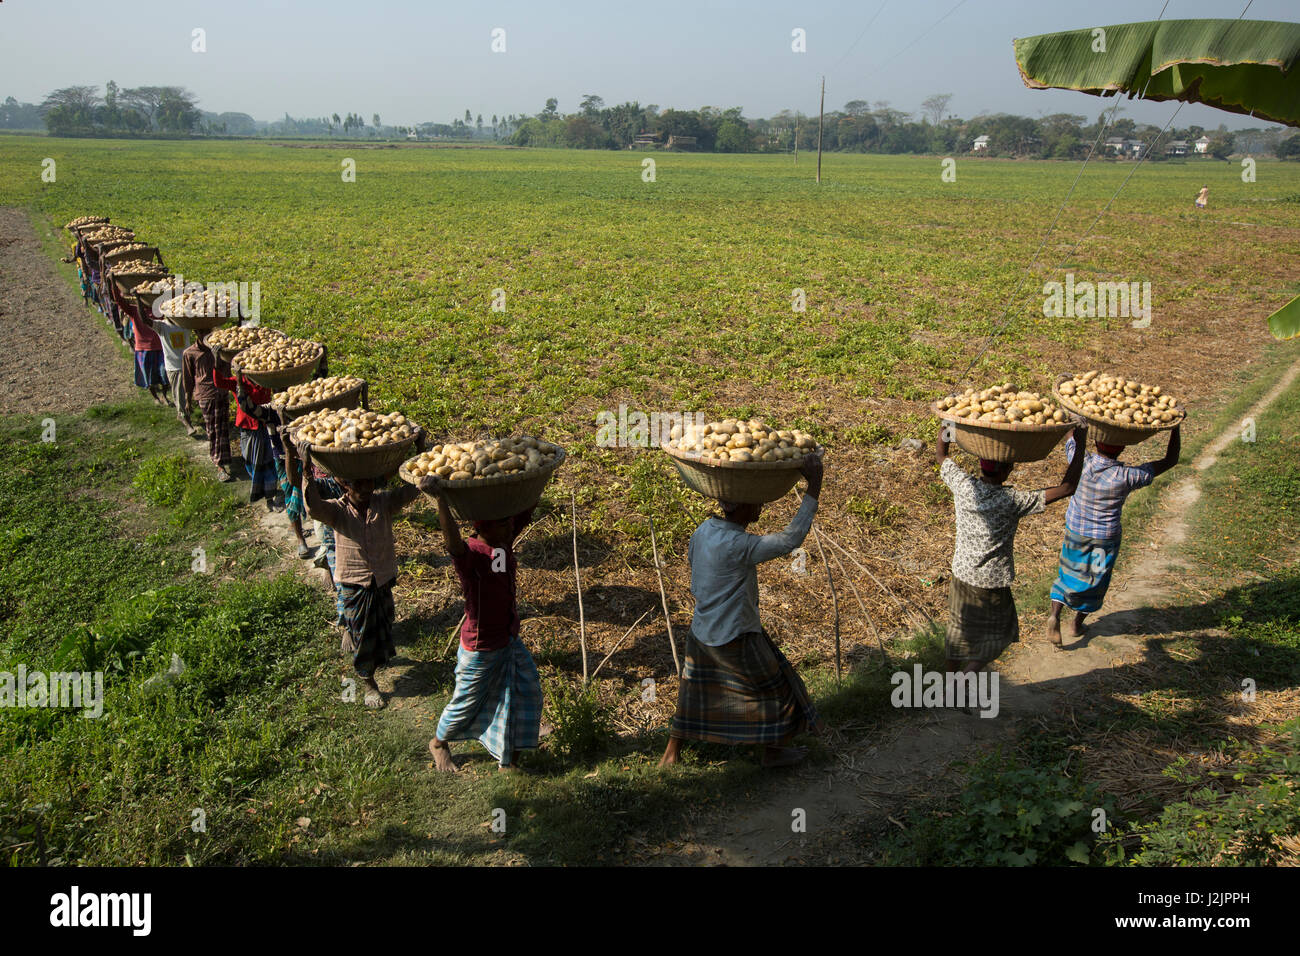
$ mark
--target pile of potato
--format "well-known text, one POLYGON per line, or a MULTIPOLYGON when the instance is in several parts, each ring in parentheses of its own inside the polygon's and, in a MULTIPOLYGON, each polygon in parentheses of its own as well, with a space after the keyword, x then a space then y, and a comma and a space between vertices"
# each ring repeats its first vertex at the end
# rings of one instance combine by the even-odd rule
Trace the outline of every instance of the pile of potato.
POLYGON ((1066 412, 1056 406, 1052 400, 1032 391, 1019 390, 1009 382, 983 390, 967 389, 962 394, 949 396, 939 401, 939 406, 945 413, 944 417, 967 422, 987 422, 1005 424, 1047 425, 1064 423, 1070 420, 1066 412))
POLYGON ((96 243, 110 241, 129 240, 134 238, 134 232, 127 228, 111 225, 107 225, 99 229, 91 231, 84 236, 84 240, 88 243, 96 243))
POLYGON ((757 419, 743 420, 725 419, 698 427, 693 423, 688 423, 683 427, 674 426, 667 446, 685 452, 698 453, 703 461, 766 462, 799 459, 817 450, 816 439, 799 429, 785 430, 771 428, 757 419))
POLYGON ((416 426, 399 413, 383 414, 359 408, 335 410, 325 409, 308 413, 292 423, 298 440, 311 442, 312 446, 334 450, 355 449, 381 446, 400 442, 416 434, 416 426))
POLYGON ((230 351, 240 351, 263 342, 286 338, 284 334, 274 329, 258 327, 243 326, 223 328, 213 332, 207 339, 208 345, 213 348, 230 351))
POLYGON ((160 315, 173 317, 188 316, 237 316, 238 302, 226 291, 217 292, 212 290, 196 290, 180 295, 174 295, 157 307, 160 315))
POLYGON ((433 476, 452 481, 487 478, 495 475, 520 473, 537 470, 553 462, 560 451, 559 446, 528 436, 521 436, 470 442, 439 444, 421 454, 407 464, 407 470, 417 477, 433 476))
POLYGON ((98 216, 83 216, 73 220, 66 224, 65 229, 69 230, 94 223, 108 223, 108 217, 98 216))
POLYGON ((1064 401, 1069 402, 1078 411, 1088 416, 1125 426, 1157 426, 1174 421, 1180 417, 1175 399, 1159 386, 1151 386, 1117 376, 1101 375, 1094 369, 1060 383, 1058 390, 1064 401))
POLYGON ((147 278, 135 286, 132 291, 141 294, 154 293, 161 294, 174 294, 182 291, 184 283, 179 278, 160 270, 158 278, 147 278))
POLYGON ((349 376, 319 378, 305 383, 293 385, 285 390, 274 394, 273 402, 290 409, 301 406, 314 404, 350 390, 362 384, 362 379, 349 376))
POLYGON ((267 338, 241 351, 237 358, 241 372, 260 373, 284 371, 296 368, 310 362, 320 354, 321 345, 312 341, 281 336, 277 338, 267 338))

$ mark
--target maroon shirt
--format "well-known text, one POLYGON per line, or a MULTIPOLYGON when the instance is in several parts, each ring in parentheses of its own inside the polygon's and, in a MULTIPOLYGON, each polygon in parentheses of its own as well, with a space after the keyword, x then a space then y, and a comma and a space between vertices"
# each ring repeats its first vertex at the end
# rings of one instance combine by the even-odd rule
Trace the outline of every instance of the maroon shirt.
MULTIPOLYGON (((520 624, 516 601, 516 585, 517 565, 512 546, 504 547, 504 570, 493 571, 494 549, 480 537, 465 538, 466 553, 451 557, 465 598, 465 621, 460 634, 460 645, 468 651, 491 651, 503 648, 518 634, 520 624)), ((513 538, 526 526, 532 515, 532 511, 516 516, 513 538)))

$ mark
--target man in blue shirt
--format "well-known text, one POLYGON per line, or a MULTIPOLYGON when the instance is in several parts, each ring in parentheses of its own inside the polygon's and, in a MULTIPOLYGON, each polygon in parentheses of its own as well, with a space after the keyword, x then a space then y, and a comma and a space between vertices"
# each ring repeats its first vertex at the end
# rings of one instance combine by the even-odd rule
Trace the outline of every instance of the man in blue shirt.
POLYGON ((690 540, 691 589, 696 601, 680 684, 677 708, 661 766, 677 764, 682 740, 691 739, 730 744, 754 744, 763 747, 764 766, 786 766, 802 760, 806 749, 788 746, 797 732, 820 730, 820 723, 802 680, 762 628, 758 614, 757 564, 791 553, 806 537, 817 509, 823 474, 821 456, 806 457, 800 469, 807 482, 805 497, 792 521, 781 533, 753 535, 744 529, 760 517, 760 505, 722 502, 724 517, 711 517, 698 527, 690 540))
MULTIPOLYGON (((1085 616, 1100 609, 1109 585, 1121 542, 1121 512, 1128 495, 1133 491, 1151 484, 1154 479, 1177 464, 1181 447, 1180 426, 1171 430, 1165 458, 1135 466, 1125 465, 1118 460, 1125 447, 1097 442, 1095 452, 1087 455, 1076 493, 1071 499, 1065 517, 1065 535, 1057 578, 1050 591, 1052 604, 1047 626, 1047 639, 1059 649, 1062 645, 1060 618, 1066 605, 1076 612, 1069 636, 1077 639, 1083 635, 1085 616)), ((1074 454, 1072 437, 1067 443, 1067 453, 1074 454)))

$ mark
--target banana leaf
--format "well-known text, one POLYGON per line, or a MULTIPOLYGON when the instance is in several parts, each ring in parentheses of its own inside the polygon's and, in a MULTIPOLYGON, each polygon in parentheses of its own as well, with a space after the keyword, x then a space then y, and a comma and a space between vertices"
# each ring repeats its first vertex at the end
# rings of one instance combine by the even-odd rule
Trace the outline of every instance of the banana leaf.
MULTIPOLYGON (((1300 126, 1300 69, 1294 69, 1300 50, 1300 23, 1214 19, 1139 22, 1041 35, 1013 41, 1016 60, 1024 84, 1033 89, 1063 88, 1105 97, 1125 92, 1131 98, 1194 102, 1291 126, 1300 126)), ((1269 328, 1276 339, 1300 337, 1300 299, 1299 295, 1269 317, 1269 328)))
POLYGON ((1296 296, 1290 302, 1274 313, 1268 319, 1270 330, 1276 339, 1286 340, 1300 336, 1300 296, 1296 296))
POLYGON ((1198 103, 1291 126, 1300 126, 1300 70, 1293 68, 1300 53, 1300 23, 1214 19, 1193 19, 1131 23, 1039 35, 1014 41, 1015 58, 1024 84, 1033 89, 1062 88, 1106 97, 1125 92, 1130 97, 1161 101, 1173 99, 1198 103))

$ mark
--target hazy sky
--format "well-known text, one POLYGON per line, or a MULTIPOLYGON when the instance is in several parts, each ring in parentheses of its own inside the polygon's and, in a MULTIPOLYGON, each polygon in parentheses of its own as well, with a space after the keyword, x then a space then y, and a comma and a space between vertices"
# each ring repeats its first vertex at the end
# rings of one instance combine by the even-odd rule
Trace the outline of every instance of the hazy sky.
MULTIPOLYGON (((1064 91, 1029 91, 1022 86, 1011 51, 1013 37, 1159 17, 1165 0, 810 0, 799 2, 680 0, 458 3, 411 0, 221 0, 1 0, 0 5, 0 95, 38 103, 55 87, 78 84, 181 85, 195 93, 204 110, 246 112, 261 120, 355 112, 398 126, 475 114, 538 113, 551 95, 565 112, 576 110, 583 94, 596 92, 610 105, 626 100, 682 108, 742 106, 746 116, 769 116, 785 107, 816 113, 819 76, 826 73, 828 110, 854 99, 881 100, 910 113, 931 93, 952 92, 950 112, 968 118, 986 110, 1023 114, 1070 112, 1093 118, 1112 101, 1064 91), (791 30, 806 30, 807 53, 791 52, 791 30), (193 29, 206 30, 206 53, 191 51, 193 29), (505 53, 492 53, 492 30, 505 29, 505 53)), ((1238 17, 1246 0, 1170 0, 1163 18, 1238 17)), ((1265 125, 1205 107, 1188 105, 1176 125, 1265 125)), ((1294 20, 1300 9, 1299 0, 1253 0, 1248 19, 1294 20)), ((1177 104, 1126 102, 1123 115, 1163 125, 1177 104)))

